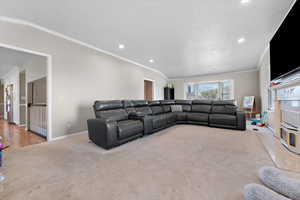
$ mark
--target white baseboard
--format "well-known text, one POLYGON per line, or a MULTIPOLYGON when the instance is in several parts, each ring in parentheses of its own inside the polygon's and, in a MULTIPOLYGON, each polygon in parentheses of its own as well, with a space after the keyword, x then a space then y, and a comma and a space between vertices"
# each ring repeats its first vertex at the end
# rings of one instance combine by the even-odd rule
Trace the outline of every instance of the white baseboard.
POLYGON ((59 136, 54 138, 53 137, 51 141, 54 141, 63 139, 73 136, 81 135, 82 134, 86 134, 89 132, 86 130, 84 131, 79 132, 66 135, 62 136, 59 136))

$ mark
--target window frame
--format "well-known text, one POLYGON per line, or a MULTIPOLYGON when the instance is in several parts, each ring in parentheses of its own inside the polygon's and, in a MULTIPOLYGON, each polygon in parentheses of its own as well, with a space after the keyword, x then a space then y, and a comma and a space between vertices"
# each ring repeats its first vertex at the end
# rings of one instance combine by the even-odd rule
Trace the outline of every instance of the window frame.
POLYGON ((230 100, 234 100, 234 80, 232 79, 225 79, 227 80, 223 80, 205 81, 198 81, 184 82, 184 99, 187 100, 191 100, 193 99, 188 99, 187 96, 188 85, 201 84, 217 83, 218 85, 218 96, 217 100, 223 100, 224 95, 228 94, 223 93, 223 87, 225 82, 229 82, 231 83, 230 94, 230 100))

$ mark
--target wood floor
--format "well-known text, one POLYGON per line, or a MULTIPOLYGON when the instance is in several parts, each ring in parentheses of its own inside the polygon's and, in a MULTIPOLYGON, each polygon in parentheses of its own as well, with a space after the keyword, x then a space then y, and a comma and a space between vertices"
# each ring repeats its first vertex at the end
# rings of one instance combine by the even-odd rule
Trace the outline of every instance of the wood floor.
POLYGON ((35 134, 29 131, 26 131, 24 127, 9 124, 8 122, 4 120, 0 120, 0 135, 4 140, 4 144, 11 146, 7 149, 8 151, 13 150, 22 147, 28 146, 29 145, 41 143, 46 141, 46 139, 35 134))

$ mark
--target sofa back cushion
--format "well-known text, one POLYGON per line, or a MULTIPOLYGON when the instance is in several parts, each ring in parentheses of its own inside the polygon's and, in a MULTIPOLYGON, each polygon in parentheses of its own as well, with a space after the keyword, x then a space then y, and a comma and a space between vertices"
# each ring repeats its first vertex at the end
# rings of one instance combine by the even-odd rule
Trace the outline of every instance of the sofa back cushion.
POLYGON ((160 101, 148 101, 148 105, 151 106, 160 106, 160 104, 161 106, 160 101))
POLYGON ((190 100, 175 100, 175 105, 181 105, 182 107, 182 111, 185 112, 189 112, 191 111, 191 107, 192 101, 190 100))
POLYGON ((101 111, 98 113, 98 117, 101 118, 102 118, 109 121, 118 121, 127 120, 128 118, 128 113, 123 109, 115 109, 113 110, 109 110, 101 111))
POLYGON ((148 106, 148 101, 140 100, 133 100, 132 102, 134 107, 143 107, 148 106))
POLYGON ((162 106, 164 114, 165 113, 172 112, 171 106, 175 104, 175 101, 171 100, 164 100, 160 101, 160 102, 162 106))
POLYGON ((237 107, 234 103, 233 101, 214 101, 212 107, 212 113, 215 114, 222 114, 235 115, 236 111, 237 111, 237 107))
POLYGON ((151 111, 150 107, 146 106, 144 107, 135 107, 136 112, 141 113, 145 115, 151 115, 152 113, 152 109, 151 111))
POLYGON ((123 104, 122 101, 118 100, 111 100, 109 101, 95 101, 94 105, 94 109, 95 111, 99 111, 110 110, 123 108, 123 104))
POLYGON ((172 112, 171 107, 171 105, 163 105, 162 108, 164 113, 172 112))
POLYGON ((149 105, 152 112, 152 115, 157 115, 163 113, 162 106, 161 108, 160 104, 161 106, 160 101, 149 101, 148 104, 149 105))
POLYGON ((160 106, 152 106, 150 107, 152 111, 153 116, 154 115, 157 115, 163 113, 164 112, 162 107, 160 106))
POLYGON ((212 101, 204 100, 194 100, 192 103, 192 112, 208 113, 211 113, 212 101))
POLYGON ((132 101, 130 100, 124 100, 122 101, 125 111, 129 114, 137 112, 136 111, 134 107, 134 105, 132 101))
POLYGON ((126 111, 123 109, 123 105, 122 101, 116 100, 112 100, 114 101, 96 101, 94 104, 94 109, 96 117, 97 118, 105 118, 103 119, 108 120, 117 121, 124 120, 128 119, 128 115, 126 111))
POLYGON ((140 100, 136 100, 138 101, 132 101, 133 104, 136 111, 137 112, 143 113, 145 115, 151 115, 152 113, 152 111, 148 105, 148 101, 140 100))

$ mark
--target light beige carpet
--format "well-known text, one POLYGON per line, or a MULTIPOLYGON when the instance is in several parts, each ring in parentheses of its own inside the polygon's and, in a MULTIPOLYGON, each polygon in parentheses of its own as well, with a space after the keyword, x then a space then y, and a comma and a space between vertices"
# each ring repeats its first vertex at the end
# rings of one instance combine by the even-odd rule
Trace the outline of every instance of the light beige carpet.
POLYGON ((11 200, 81 200, 85 199, 92 200, 243 200, 242 194, 244 185, 248 183, 259 182, 257 172, 260 167, 266 165, 273 165, 260 140, 254 133, 249 131, 244 132, 199 126, 184 125, 173 127, 144 138, 136 140, 109 151, 104 150, 89 142, 86 134, 75 136, 62 140, 28 147, 6 154, 5 165, 2 170, 7 178, 1 186, 0 199, 11 200))

